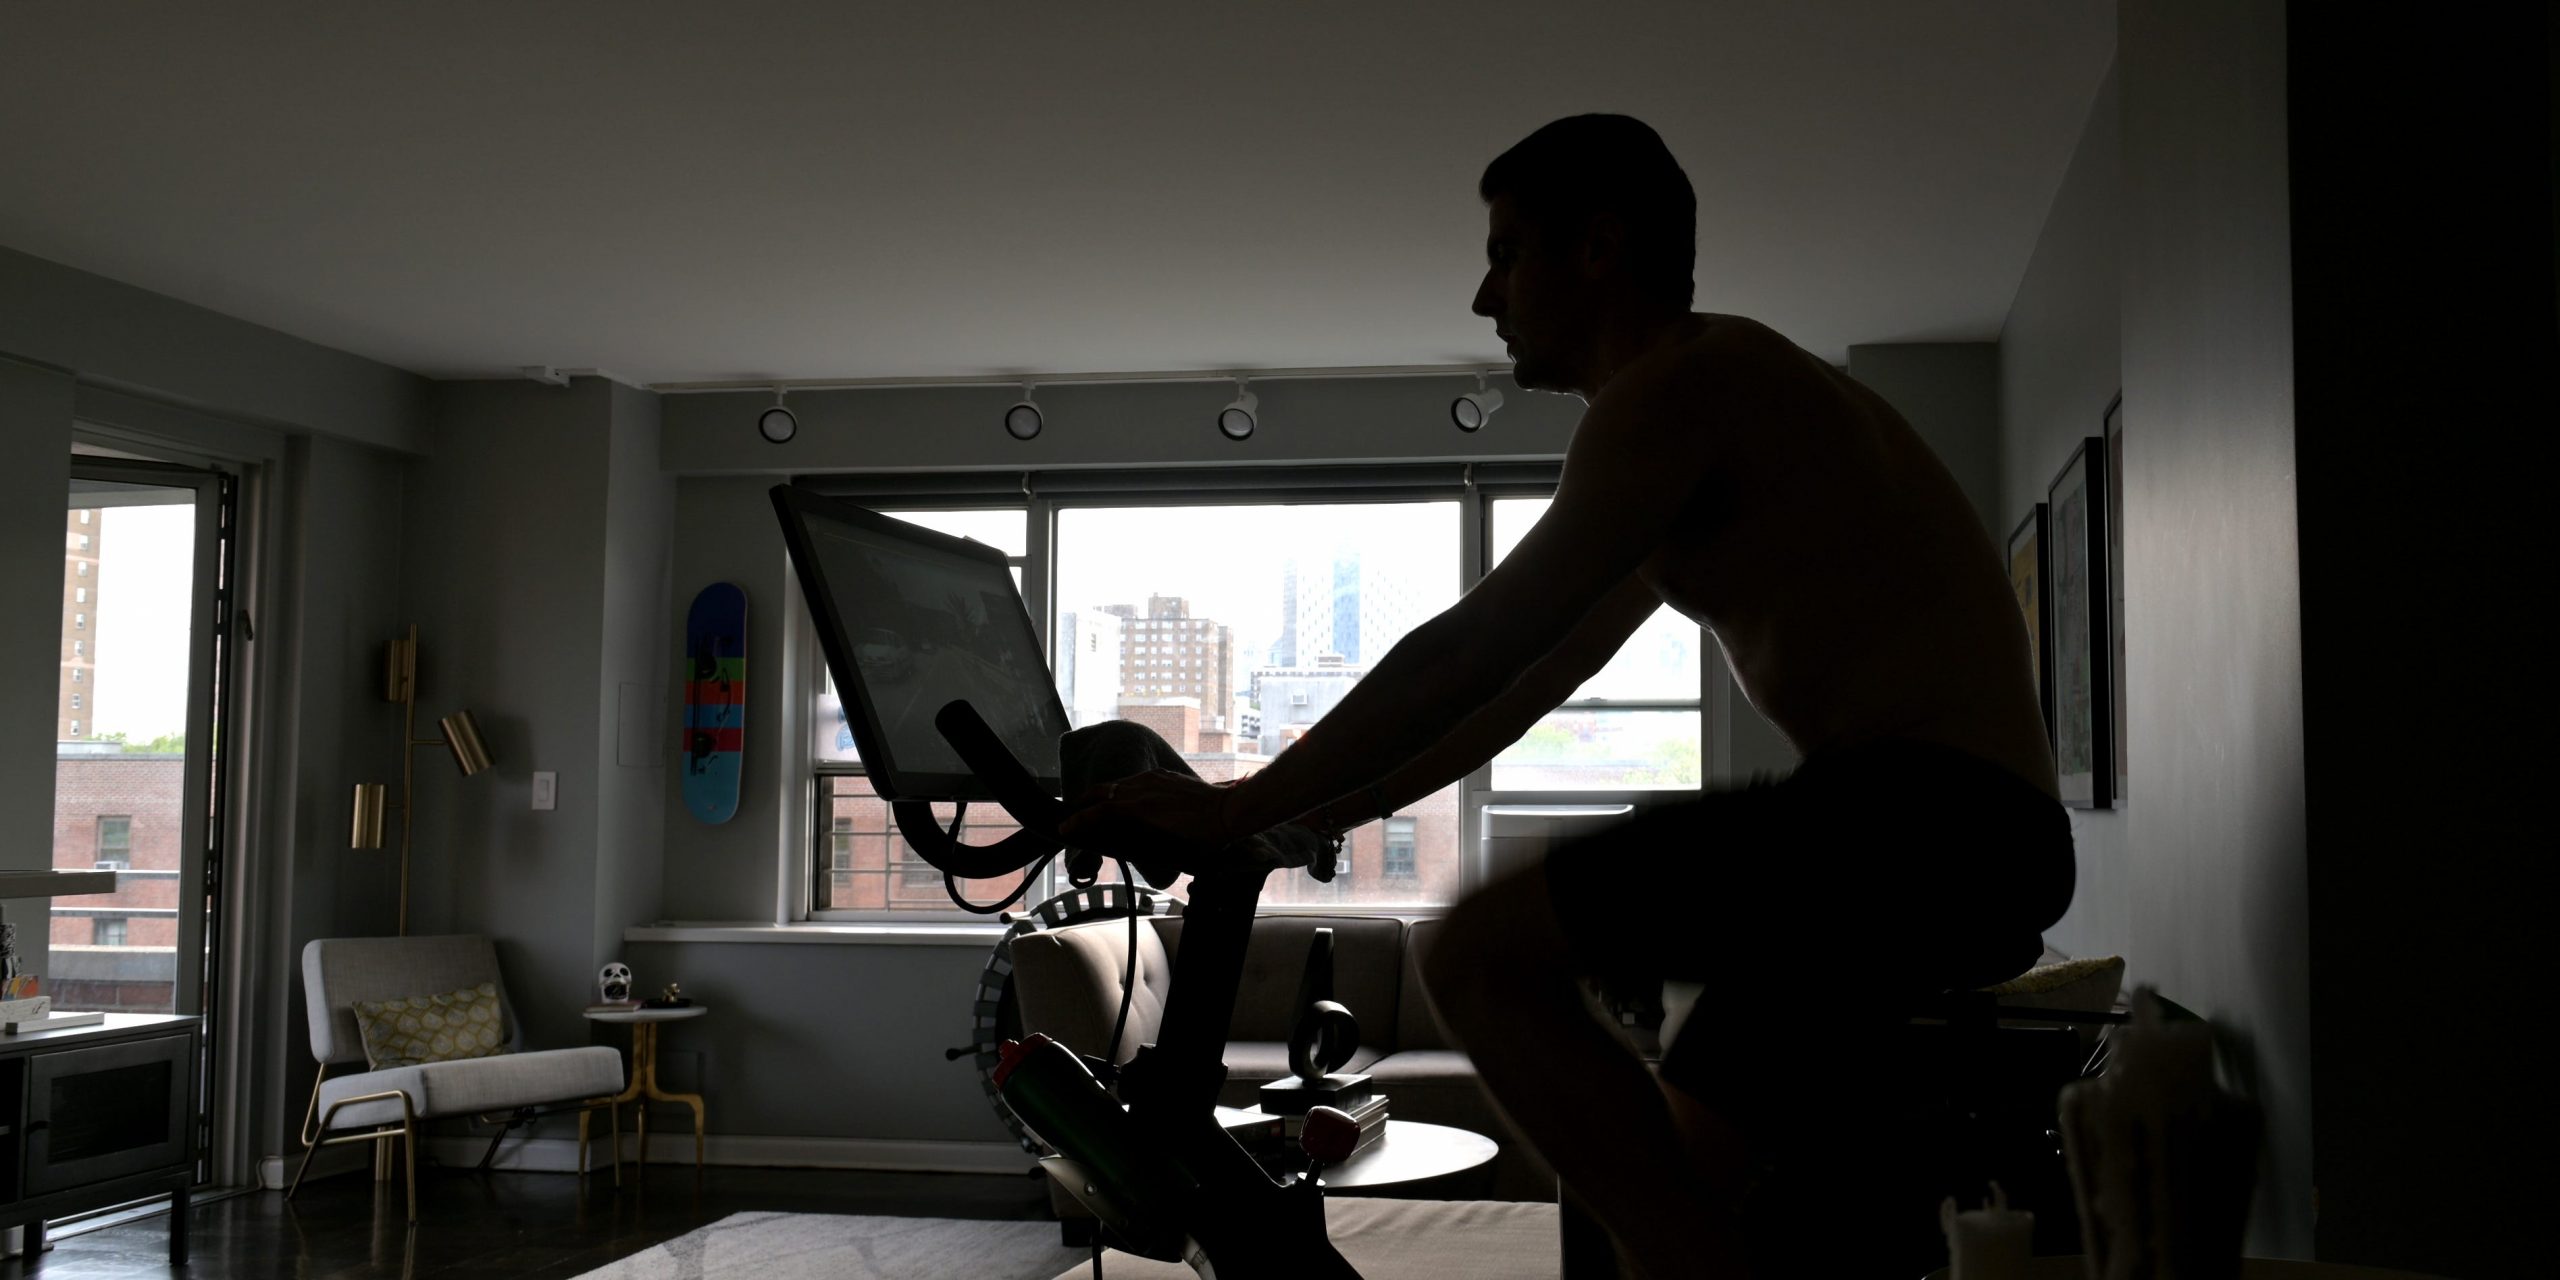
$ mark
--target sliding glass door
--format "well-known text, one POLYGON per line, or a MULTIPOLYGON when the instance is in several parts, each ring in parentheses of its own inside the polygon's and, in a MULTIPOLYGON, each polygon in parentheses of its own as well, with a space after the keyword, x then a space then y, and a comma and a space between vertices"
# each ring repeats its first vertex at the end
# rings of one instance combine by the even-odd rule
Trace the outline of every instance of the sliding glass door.
POLYGON ((57 723, 57 774, 52 866, 117 871, 115 892, 52 900, 45 990, 57 1009, 202 1014, 209 1006, 220 857, 221 730, 226 691, 232 480, 218 473, 157 462, 75 456, 67 498, 57 723))

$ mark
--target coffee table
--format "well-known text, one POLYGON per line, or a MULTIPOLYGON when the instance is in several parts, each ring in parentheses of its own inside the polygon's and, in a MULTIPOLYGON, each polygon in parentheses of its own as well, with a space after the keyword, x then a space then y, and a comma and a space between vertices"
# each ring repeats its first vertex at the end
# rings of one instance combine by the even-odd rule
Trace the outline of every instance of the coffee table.
POLYGON ((1389 1118, 1383 1137, 1345 1163, 1324 1170, 1319 1177, 1329 1194, 1427 1200, 1463 1200, 1480 1198, 1488 1188, 1491 1164, 1500 1146, 1489 1137, 1456 1127, 1389 1118))

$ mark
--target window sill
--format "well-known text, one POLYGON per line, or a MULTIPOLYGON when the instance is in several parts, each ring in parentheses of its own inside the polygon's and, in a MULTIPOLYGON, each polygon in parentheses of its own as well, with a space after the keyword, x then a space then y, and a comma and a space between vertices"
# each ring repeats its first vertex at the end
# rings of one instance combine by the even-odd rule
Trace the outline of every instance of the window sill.
POLYGON ((822 945, 892 945, 988 948, 1004 934, 1006 925, 960 921, 902 923, 898 922, 807 922, 787 924, 716 922, 662 922, 625 928, 625 943, 724 943, 822 945))

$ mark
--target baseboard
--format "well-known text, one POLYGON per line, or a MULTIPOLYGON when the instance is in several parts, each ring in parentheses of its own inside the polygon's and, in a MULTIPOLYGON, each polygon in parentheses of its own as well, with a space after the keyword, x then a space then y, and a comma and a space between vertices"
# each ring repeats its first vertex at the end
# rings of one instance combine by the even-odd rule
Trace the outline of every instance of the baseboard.
MULTIPOLYGON (((308 1177, 317 1178, 370 1169, 374 1146, 370 1144, 345 1144, 323 1148, 313 1158, 308 1177)), ((270 1156, 262 1158, 257 1165, 258 1183, 262 1189, 280 1191, 288 1187, 302 1156, 298 1152, 291 1156, 270 1156)))
MULTIPOLYGON (((850 1169, 975 1174, 1021 1174, 1034 1160, 1013 1143, 735 1135, 707 1135, 703 1163, 717 1166, 850 1169)), ((512 1137, 502 1144, 491 1166, 501 1170, 574 1173, 579 1165, 575 1138, 512 1137)), ((486 1135, 424 1138, 420 1152, 446 1167, 474 1167, 488 1143, 486 1135)), ((370 1171, 372 1144, 351 1144, 323 1149, 313 1160, 310 1178, 370 1171)), ((689 1164, 695 1159, 691 1133, 652 1134, 647 1157, 652 1164, 689 1164)), ((301 1156, 269 1156, 258 1162, 260 1185, 267 1190, 284 1190, 301 1156)), ((604 1134, 594 1138, 589 1167, 598 1171, 609 1170, 611 1155, 604 1134)), ((640 1158, 636 1136, 626 1135, 622 1157, 627 1161, 640 1158)))

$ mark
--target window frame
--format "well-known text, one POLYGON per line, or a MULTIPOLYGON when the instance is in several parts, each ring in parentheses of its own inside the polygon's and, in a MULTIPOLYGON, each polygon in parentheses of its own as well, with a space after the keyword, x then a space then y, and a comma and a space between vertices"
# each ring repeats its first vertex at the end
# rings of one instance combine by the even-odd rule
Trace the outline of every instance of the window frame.
MULTIPOLYGON (((1552 498, 1561 474, 1561 462, 1217 468, 1043 473, 955 473, 797 476, 792 483, 893 514, 1019 509, 1024 515, 1025 551, 1006 560, 1020 575, 1022 596, 1054 672, 1056 545, 1059 513, 1078 508, 1241 506, 1456 501, 1459 505, 1459 592, 1473 588, 1490 565, 1493 502, 1503 498, 1552 498)), ((803 766, 792 771, 802 792, 803 831, 786 838, 783 883, 797 886, 783 905, 786 920, 813 923, 946 925, 978 918, 960 910, 820 908, 821 877, 831 872, 830 778, 865 775, 859 763, 818 760, 813 750, 816 709, 827 675, 805 600, 792 593, 794 645, 803 658, 793 676, 807 730, 794 736, 803 766)), ((1526 805, 1648 808, 1695 797, 1702 788, 1496 790, 1489 761, 1459 781, 1461 894, 1483 883, 1482 812, 1487 806, 1526 805)), ((1700 696, 1690 700, 1570 700, 1557 708, 1689 712, 1699 716, 1702 787, 1717 780, 1726 758, 1728 700, 1714 695, 1726 677, 1720 650, 1700 627, 1700 696)), ((1437 915, 1443 904, 1266 904, 1265 913, 1377 914, 1409 917, 1437 915)))

